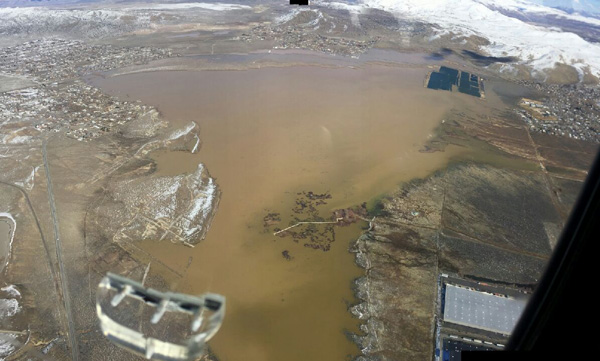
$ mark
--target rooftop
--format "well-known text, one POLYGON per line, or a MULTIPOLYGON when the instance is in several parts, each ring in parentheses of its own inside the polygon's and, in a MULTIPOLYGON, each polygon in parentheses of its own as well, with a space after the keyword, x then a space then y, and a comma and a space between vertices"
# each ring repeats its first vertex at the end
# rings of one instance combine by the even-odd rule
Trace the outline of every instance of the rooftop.
POLYGON ((453 285, 447 284, 445 296, 444 321, 466 326, 499 333, 504 334, 510 334, 515 326, 526 304, 526 300, 507 297, 478 291, 453 285))

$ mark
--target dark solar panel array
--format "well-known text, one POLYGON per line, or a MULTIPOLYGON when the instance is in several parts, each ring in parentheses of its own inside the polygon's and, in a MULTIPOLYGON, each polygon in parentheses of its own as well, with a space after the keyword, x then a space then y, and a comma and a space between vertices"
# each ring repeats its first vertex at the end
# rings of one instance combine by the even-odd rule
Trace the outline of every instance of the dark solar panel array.
POLYGON ((459 72, 457 69, 450 68, 443 66, 441 66, 439 72, 439 73, 444 74, 446 74, 450 79, 452 83, 452 84, 456 85, 458 84, 458 80, 459 72))
POLYGON ((444 339, 443 344, 442 357, 442 361, 461 361, 461 351, 493 351, 494 349, 483 345, 477 344, 473 344, 455 340, 448 339, 444 339))
POLYGON ((451 91, 452 84, 451 78, 450 78, 445 74, 440 73, 436 72, 433 72, 430 77, 428 85, 428 88, 433 89, 438 89, 451 91))
POLYGON ((461 72, 458 90, 463 93, 479 97, 481 96, 480 92, 479 87, 478 77, 476 75, 468 73, 469 72, 461 72))
POLYGON ((427 88, 432 89, 438 89, 452 91, 452 86, 456 84, 459 92, 478 97, 481 97, 481 91, 479 85, 479 78, 477 75, 451 68, 443 66, 441 66, 439 72, 432 72, 430 76, 427 88))

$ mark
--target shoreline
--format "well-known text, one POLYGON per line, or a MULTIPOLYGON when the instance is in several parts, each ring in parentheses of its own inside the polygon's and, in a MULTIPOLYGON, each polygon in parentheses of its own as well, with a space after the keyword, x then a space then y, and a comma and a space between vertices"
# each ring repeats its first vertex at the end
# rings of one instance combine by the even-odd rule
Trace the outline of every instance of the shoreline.
POLYGON ((417 62, 417 56, 427 60, 428 53, 401 51, 397 49, 374 48, 370 51, 377 51, 392 55, 377 57, 377 55, 370 56, 370 52, 364 53, 362 59, 330 54, 298 48, 299 49, 284 49, 270 51, 265 49, 245 53, 185 54, 156 60, 148 64, 134 65, 104 72, 102 76, 114 77, 133 74, 167 71, 240 71, 267 68, 300 67, 343 68, 355 68, 360 69, 370 66, 379 66, 397 68, 427 68, 432 66, 447 65, 470 69, 475 67, 460 59, 446 59, 417 62), (148 68, 153 63, 160 62, 169 63, 178 61, 185 62, 189 64, 161 65, 148 68), (237 57, 245 59, 233 62, 219 59, 223 57, 237 57), (307 58, 302 61, 289 61, 292 56, 307 58), (214 62, 210 61, 211 57, 219 61, 214 62))
MULTIPOLYGON (((365 232, 350 245, 349 252, 354 254, 356 264, 364 270, 364 276, 355 279, 353 291, 359 302, 348 309, 361 322, 362 335, 351 335, 351 339, 358 345, 362 353, 355 361, 373 361, 382 359, 430 361, 437 341, 439 296, 437 288, 439 275, 448 274, 474 282, 481 282, 501 288, 510 287, 524 293, 530 293, 543 271, 580 186, 582 181, 559 178, 557 174, 551 174, 551 182, 569 182, 569 188, 560 190, 563 194, 555 194, 545 185, 544 172, 539 168, 531 167, 533 160, 519 157, 520 162, 511 161, 514 167, 508 167, 503 159, 516 157, 506 152, 502 144, 502 134, 496 134, 494 147, 483 150, 484 155, 473 158, 468 153, 451 161, 448 165, 424 177, 416 178, 399 185, 396 190, 380 197, 375 206, 380 213, 372 230, 365 232), (523 199, 529 200, 522 211, 511 206, 523 199), (477 189, 479 194, 470 193, 471 189, 477 189), (499 152, 497 156, 489 156, 495 152, 499 152), (496 199, 489 202, 481 200, 496 199)), ((454 141, 445 135, 449 130, 440 129, 437 136, 447 145, 454 141)), ((570 144, 571 140, 554 139, 560 144, 570 144)))

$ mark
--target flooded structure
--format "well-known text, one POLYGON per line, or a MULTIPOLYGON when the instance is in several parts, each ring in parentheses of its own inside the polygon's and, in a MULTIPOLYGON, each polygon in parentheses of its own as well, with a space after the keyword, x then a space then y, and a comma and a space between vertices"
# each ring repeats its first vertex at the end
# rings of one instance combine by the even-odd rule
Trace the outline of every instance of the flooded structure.
POLYGON ((477 97, 483 97, 483 80, 478 76, 465 71, 462 71, 444 66, 441 66, 439 71, 430 73, 426 81, 427 88, 432 89, 437 89, 451 91, 457 90, 459 92, 477 97))
POLYGON ((461 359, 461 353, 464 351, 492 351, 495 349, 488 346, 480 344, 475 344, 464 342, 457 337, 452 337, 454 338, 445 339, 443 343, 443 361, 457 361, 461 359))

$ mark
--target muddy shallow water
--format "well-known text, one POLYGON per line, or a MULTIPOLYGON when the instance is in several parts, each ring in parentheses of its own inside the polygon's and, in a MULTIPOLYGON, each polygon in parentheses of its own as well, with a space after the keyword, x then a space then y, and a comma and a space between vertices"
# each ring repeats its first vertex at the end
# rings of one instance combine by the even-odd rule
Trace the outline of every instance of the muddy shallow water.
POLYGON ((10 247, 12 227, 8 219, 0 218, 0 274, 4 269, 8 262, 8 258, 10 254, 10 247))
POLYGON ((273 237, 274 229, 288 226, 292 216, 305 217, 292 212, 300 192, 330 193, 331 198, 318 207, 320 216, 329 218, 333 209, 358 205, 392 189, 401 181, 424 176, 443 166, 460 151, 450 147, 445 152, 425 153, 418 152, 445 114, 462 95, 424 89, 423 80, 427 69, 368 66, 360 69, 307 67, 267 68, 243 71, 149 72, 93 80, 94 84, 109 93, 156 106, 174 128, 193 120, 201 126, 202 147, 198 154, 178 152, 156 152, 152 154, 157 164, 157 174, 170 175, 193 171, 199 162, 203 162, 223 192, 219 208, 205 240, 192 249, 168 243, 146 242, 141 247, 184 275, 184 281, 172 286, 179 291, 194 293, 209 291, 227 296, 227 315, 222 329, 209 344, 221 360, 343 360, 360 352, 347 338, 345 331, 358 332, 358 322, 346 309, 355 301, 351 287, 353 279, 363 274, 348 251, 348 243, 357 238, 366 223, 334 228, 335 240, 327 252, 306 247, 288 237, 273 237), (265 225, 264 218, 268 213, 280 213, 281 222, 265 225))

